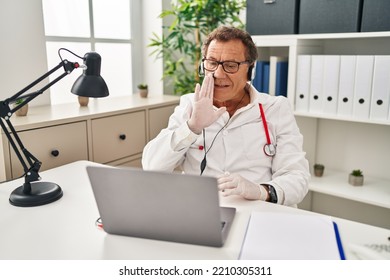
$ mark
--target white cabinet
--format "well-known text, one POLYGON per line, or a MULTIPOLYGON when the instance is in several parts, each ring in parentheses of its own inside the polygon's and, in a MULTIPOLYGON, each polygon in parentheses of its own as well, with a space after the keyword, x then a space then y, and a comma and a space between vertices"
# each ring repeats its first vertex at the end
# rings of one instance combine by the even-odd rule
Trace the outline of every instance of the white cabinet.
POLYGON ((141 153, 147 141, 146 134, 146 112, 143 110, 141 111, 101 118, 96 119, 92 119, 92 139, 93 161, 101 163, 106 163, 141 153))
MULTIPOLYGON (((71 123, 67 124, 22 131, 18 132, 18 135, 26 148, 36 157, 42 162, 42 170, 48 169, 62 165, 79 160, 88 160, 87 129, 86 121, 81 121, 79 122, 71 123)), ((13 150, 11 150, 11 167, 8 171, 12 178, 14 178, 22 176, 24 172, 20 163, 13 150)))
POLYGON ((156 137, 157 135, 161 130, 162 129, 167 127, 169 118, 170 116, 173 112, 176 106, 177 105, 170 105, 172 106, 167 106, 163 108, 159 108, 151 109, 149 111, 149 124, 150 122, 149 131, 149 138, 152 139, 156 137))
MULTIPOLYGON (((47 106, 31 107, 26 117, 12 116, 10 120, 18 134, 25 148, 42 163, 41 171, 79 160, 88 160, 113 165, 121 165, 141 167, 141 159, 143 148, 149 140, 156 136, 159 131, 167 126, 168 120, 179 100, 178 96, 150 96, 146 98, 141 98, 137 95, 123 97, 91 100, 87 107, 80 107, 78 103, 47 106)), ((12 179, 23 175, 23 168, 2 130, 2 139, 6 179, 12 179)))
MULTIPOLYGON (((314 163, 321 163, 325 165, 325 175, 320 178, 312 177, 310 184, 310 193, 300 206, 302 208, 375 225, 390 228, 390 173, 387 169, 390 165, 390 120, 374 120, 343 116, 327 113, 294 112, 300 129, 304 137, 304 147, 312 170, 314 163), (365 184, 361 187, 354 187, 348 184, 348 174, 354 169, 362 169, 365 176, 365 184)), ((264 60, 274 55, 279 56, 285 56, 289 57, 288 98, 292 106, 295 107, 295 101, 298 96, 296 92, 297 80, 297 62, 299 55, 390 55, 390 32, 372 32, 368 33, 352 33, 262 36, 253 36, 256 45, 261 59, 264 60)))

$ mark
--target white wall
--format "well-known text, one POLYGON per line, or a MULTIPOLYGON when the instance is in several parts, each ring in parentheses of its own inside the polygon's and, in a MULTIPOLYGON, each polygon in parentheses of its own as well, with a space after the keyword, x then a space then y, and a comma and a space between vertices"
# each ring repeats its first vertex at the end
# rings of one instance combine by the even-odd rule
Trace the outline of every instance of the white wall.
MULTIPOLYGON (((10 97, 39 77, 47 72, 47 65, 42 12, 42 7, 41 0, 0 0, 0 36, 1 40, 0 49, 0 59, 2 67, 0 67, 0 100, 10 97)), ((31 103, 31 105, 47 104, 51 101, 49 95, 45 92, 31 103)))
MULTIPOLYGON (((44 37, 44 31, 41 0, 0 0, 0 59, 1 63, 0 72, 0 101, 12 96, 23 88, 42 75, 47 72, 47 65, 45 44, 44 37)), ((31 102, 31 106, 50 103, 50 98, 49 94, 44 94, 31 102)), ((0 148, 0 181, 5 180, 5 174, 3 150, 4 149, 0 148)), ((2 140, 0 136, 0 147, 2 147, 2 140)))
POLYGON ((150 43, 150 37, 151 39, 154 32, 160 36, 162 35, 162 19, 158 17, 162 10, 162 1, 150 0, 143 0, 142 3, 143 7, 142 8, 143 34, 143 43, 144 47, 143 60, 145 63, 143 66, 144 71, 143 75, 146 82, 149 86, 149 94, 154 95, 163 93, 163 83, 161 79, 163 72, 163 68, 162 59, 156 60, 155 56, 149 56, 153 49, 146 46, 150 43))

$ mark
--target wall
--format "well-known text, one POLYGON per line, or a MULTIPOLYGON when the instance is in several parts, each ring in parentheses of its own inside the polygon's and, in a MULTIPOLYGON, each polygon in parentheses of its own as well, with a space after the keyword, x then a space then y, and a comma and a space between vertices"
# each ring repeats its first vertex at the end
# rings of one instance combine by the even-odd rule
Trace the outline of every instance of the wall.
POLYGON ((160 1, 152 0, 142 0, 142 13, 143 35, 143 39, 142 37, 144 47, 143 60, 145 62, 144 67, 144 71, 143 75, 145 78, 146 83, 148 83, 149 87, 149 94, 153 95, 157 94, 158 95, 163 93, 163 83, 161 79, 163 72, 163 68, 162 59, 157 59, 153 56, 150 55, 153 49, 147 47, 154 32, 160 36, 161 36, 162 32, 162 19, 158 17, 162 10, 162 2, 167 0, 160 1))
MULTIPOLYGON (((46 50, 45 47, 41 0, 0 0, 0 36, 1 40, 0 49, 0 59, 2 67, 0 67, 0 101, 12 96, 40 76, 47 72, 46 50)), ((46 94, 32 101, 31 106, 50 103, 50 96, 46 94)), ((0 149, 0 181, 5 180, 5 174, 3 149, 0 149)), ((2 147, 1 138, 0 136, 0 147, 2 147)))
MULTIPOLYGON (((0 36, 1 40, 0 49, 0 59, 2 66, 0 69, 0 100, 10 97, 43 74, 47 72, 46 47, 45 49, 44 31, 41 0, 0 0, 0 36)), ((44 94, 33 101, 30 105, 48 104, 50 100, 49 94, 44 94)))

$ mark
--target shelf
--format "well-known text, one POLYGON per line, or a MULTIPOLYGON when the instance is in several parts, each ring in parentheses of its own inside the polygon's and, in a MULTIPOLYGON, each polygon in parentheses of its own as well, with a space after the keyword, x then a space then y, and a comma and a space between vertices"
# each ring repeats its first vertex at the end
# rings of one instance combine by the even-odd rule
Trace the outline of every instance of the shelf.
POLYGON ((316 114, 305 112, 297 112, 297 111, 293 113, 295 116, 306 117, 324 119, 353 122, 364 123, 372 124, 385 125, 390 125, 390 120, 382 120, 384 121, 379 120, 361 119, 354 118, 350 117, 336 115, 322 114, 316 114))
POLYGON ((287 97, 294 111, 298 125, 304 139, 303 147, 310 166, 316 163, 324 163, 327 167, 323 177, 312 177, 309 184, 309 189, 312 195, 307 196, 306 204, 308 210, 384 227, 389 227, 388 216, 390 209, 390 176, 388 172, 389 161, 390 119, 377 120, 366 117, 343 116, 336 113, 315 113, 307 111, 295 110, 296 88, 298 59, 300 55, 390 55, 390 32, 357 32, 351 33, 275 35, 256 35, 252 37, 262 61, 272 56, 287 56, 289 61, 287 97), (365 171, 365 184, 361 187, 355 187, 348 184, 348 172, 357 166, 365 171))
MULTIPOLYGON (((273 41, 271 40, 280 41, 291 42, 294 40, 302 40, 325 39, 344 39, 367 38, 373 38, 388 37, 390 36, 390 32, 386 31, 387 32, 364 32, 342 33, 331 33, 309 34, 298 34, 276 35, 254 35, 252 36, 255 42, 268 41, 273 41)), ((261 42, 260 44, 259 46, 261 46, 261 42)))
POLYGON ((324 175, 321 177, 312 176, 309 185, 310 191, 317 192, 351 200, 373 205, 390 209, 390 181, 383 179, 365 176, 363 186, 353 186, 348 183, 348 172, 343 172, 331 170, 325 170, 324 175))
POLYGON ((172 104, 177 104, 179 100, 180 96, 158 95, 151 95, 147 98, 142 98, 135 94, 132 95, 97 99, 91 98, 89 105, 82 108, 77 102, 52 105, 34 106, 30 107, 27 116, 23 117, 12 117, 11 121, 14 127, 18 130, 34 129, 38 127, 61 124, 65 121, 70 122, 78 121, 88 119, 92 114, 95 117, 100 117, 111 116, 113 111, 117 114, 126 113, 133 111, 142 110, 146 108, 150 109, 161 106, 161 104, 167 105, 172 104))

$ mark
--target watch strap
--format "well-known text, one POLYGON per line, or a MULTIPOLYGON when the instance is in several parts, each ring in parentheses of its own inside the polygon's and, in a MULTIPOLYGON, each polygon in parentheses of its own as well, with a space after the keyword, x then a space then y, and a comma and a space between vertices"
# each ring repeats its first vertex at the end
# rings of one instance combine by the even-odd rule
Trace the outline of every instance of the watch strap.
POLYGON ((270 198, 269 202, 273 203, 277 203, 278 200, 277 195, 275 188, 271 185, 268 185, 268 190, 269 198, 270 198))
MULTIPOLYGON (((276 191, 274 187, 272 185, 268 184, 260 184, 266 188, 269 199, 268 202, 275 203, 277 203, 278 200, 276 191)), ((266 196, 265 200, 265 202, 267 198, 266 196)))

